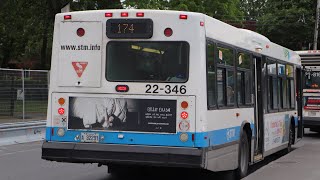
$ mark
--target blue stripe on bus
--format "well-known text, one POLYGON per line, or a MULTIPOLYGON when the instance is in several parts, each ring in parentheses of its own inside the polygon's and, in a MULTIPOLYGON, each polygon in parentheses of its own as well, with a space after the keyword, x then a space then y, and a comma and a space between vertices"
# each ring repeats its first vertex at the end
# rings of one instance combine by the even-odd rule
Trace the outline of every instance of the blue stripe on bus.
POLYGON ((295 125, 297 128, 298 124, 298 117, 294 117, 295 125))
MULTIPOLYGON (((80 136, 81 132, 94 132, 99 133, 99 137, 104 136, 104 140, 99 143, 116 144, 122 144, 143 145, 166 146, 192 147, 205 147, 221 145, 227 143, 239 140, 241 127, 239 126, 235 127, 217 130, 206 132, 201 132, 197 133, 187 132, 189 138, 186 142, 182 142, 179 137, 180 137, 181 133, 173 134, 163 134, 145 133, 123 132, 100 132, 96 131, 74 130, 68 130, 65 135, 61 137, 57 135, 58 127, 54 127, 54 136, 50 136, 51 131, 51 127, 47 127, 46 132, 46 140, 52 141, 71 142, 79 142, 81 141, 74 138, 78 135, 80 136), (195 142, 192 141, 192 134, 194 134, 195 142), (123 135, 123 138, 118 138, 118 135, 123 135)), ((254 125, 251 125, 252 130, 254 131, 254 125)))
POLYGON ((53 128, 48 128, 47 126, 46 130, 45 139, 48 141, 52 140, 51 139, 51 129, 53 128))

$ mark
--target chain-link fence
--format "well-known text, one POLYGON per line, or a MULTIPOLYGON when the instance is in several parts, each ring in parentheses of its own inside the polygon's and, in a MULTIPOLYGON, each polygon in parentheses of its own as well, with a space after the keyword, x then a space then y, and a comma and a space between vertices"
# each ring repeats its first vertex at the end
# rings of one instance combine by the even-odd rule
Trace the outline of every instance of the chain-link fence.
POLYGON ((35 70, 28 70, 6 69, 0 68, 0 123, 19 122, 39 120, 46 120, 48 97, 49 71, 35 70))

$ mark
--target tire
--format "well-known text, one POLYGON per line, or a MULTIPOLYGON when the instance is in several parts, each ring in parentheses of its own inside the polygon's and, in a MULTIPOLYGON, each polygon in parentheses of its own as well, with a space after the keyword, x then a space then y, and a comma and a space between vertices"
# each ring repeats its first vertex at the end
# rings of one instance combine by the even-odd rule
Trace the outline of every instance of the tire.
POLYGON ((291 152, 292 150, 292 146, 294 138, 294 130, 292 126, 292 124, 290 124, 288 142, 288 146, 286 152, 287 153, 291 152))
POLYGON ((243 132, 241 136, 240 143, 239 147, 238 168, 234 170, 234 178, 235 180, 239 180, 244 177, 247 176, 249 165, 249 144, 248 137, 246 131, 243 131, 243 132))

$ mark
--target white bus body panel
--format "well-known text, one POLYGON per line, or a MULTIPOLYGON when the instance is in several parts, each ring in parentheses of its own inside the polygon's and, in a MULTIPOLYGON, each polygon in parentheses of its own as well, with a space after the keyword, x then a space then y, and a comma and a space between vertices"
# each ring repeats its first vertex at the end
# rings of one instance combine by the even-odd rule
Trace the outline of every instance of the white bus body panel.
POLYGON ((87 22, 61 22, 60 25, 60 34, 59 32, 60 47, 58 63, 58 86, 67 86, 96 87, 100 87, 101 83, 101 72, 102 38, 102 22, 87 22), (77 30, 82 27, 86 33, 81 37, 77 35, 77 30))

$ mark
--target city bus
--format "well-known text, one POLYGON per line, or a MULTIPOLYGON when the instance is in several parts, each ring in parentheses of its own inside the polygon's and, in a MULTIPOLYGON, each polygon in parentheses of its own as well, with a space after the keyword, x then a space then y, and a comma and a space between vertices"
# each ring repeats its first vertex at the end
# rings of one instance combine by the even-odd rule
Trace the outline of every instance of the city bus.
POLYGON ((107 166, 110 173, 121 173, 131 168, 160 167, 170 167, 189 168, 211 172, 225 171, 232 172, 235 178, 239 179, 246 176, 249 166, 276 152, 291 150, 291 146, 301 138, 301 111, 299 111, 301 99, 301 66, 300 57, 293 51, 272 42, 267 38, 252 31, 237 28, 201 13, 163 10, 126 10, 101 10, 61 13, 55 17, 46 135, 42 148, 42 159, 61 162, 82 163, 95 163, 107 166))
POLYGON ((303 67, 304 73, 304 77, 303 98, 303 124, 305 128, 310 128, 311 131, 320 132, 320 50, 308 50, 304 51, 296 51, 301 58, 301 63, 303 67))

